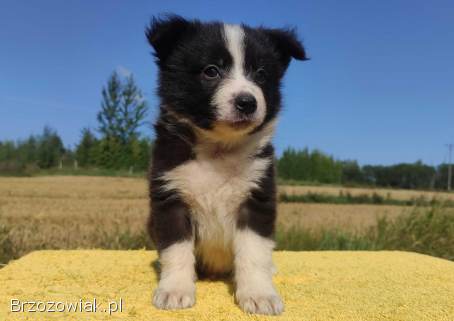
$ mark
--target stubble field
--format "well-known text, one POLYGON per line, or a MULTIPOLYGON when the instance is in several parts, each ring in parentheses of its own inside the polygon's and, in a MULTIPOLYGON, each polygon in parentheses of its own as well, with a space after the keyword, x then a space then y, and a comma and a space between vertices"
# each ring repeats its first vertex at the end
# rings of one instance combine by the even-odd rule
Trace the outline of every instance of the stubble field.
MULTIPOLYGON (((20 256, 32 250, 52 248, 109 248, 113 249, 151 247, 145 228, 148 212, 147 183, 145 179, 137 178, 94 177, 50 176, 29 178, 0 178, 0 226, 7 226, 10 251, 14 251, 14 257, 20 256)), ((349 233, 360 233, 377 224, 377 217, 388 217, 391 221, 404 214, 410 212, 411 208, 403 206, 379 205, 369 205, 290 203, 278 203, 278 232, 282 235, 289 231, 302 230, 319 231, 334 230, 349 233)), ((431 197, 435 195, 431 192, 357 189, 347 189, 338 187, 306 186, 280 186, 278 192, 292 194, 313 193, 336 194, 341 190, 354 194, 375 193, 390 194, 395 198, 415 197, 422 194, 431 197)), ((454 194, 443 193, 436 196, 454 199, 454 194)))

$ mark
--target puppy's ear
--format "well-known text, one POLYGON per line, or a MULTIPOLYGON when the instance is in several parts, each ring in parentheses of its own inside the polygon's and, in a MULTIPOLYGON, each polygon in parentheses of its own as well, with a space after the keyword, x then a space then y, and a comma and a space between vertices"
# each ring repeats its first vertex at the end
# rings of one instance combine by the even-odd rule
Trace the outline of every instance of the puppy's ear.
POLYGON ((145 34, 150 44, 154 49, 155 55, 161 62, 165 60, 176 46, 178 42, 185 33, 191 27, 191 22, 178 15, 167 15, 163 18, 153 17, 151 23, 146 29, 145 34))
POLYGON ((276 49, 279 53, 281 57, 281 60, 285 68, 287 67, 290 62, 291 58, 304 61, 309 59, 306 55, 305 49, 302 44, 298 39, 295 29, 268 29, 264 28, 262 30, 268 37, 274 45, 276 49))

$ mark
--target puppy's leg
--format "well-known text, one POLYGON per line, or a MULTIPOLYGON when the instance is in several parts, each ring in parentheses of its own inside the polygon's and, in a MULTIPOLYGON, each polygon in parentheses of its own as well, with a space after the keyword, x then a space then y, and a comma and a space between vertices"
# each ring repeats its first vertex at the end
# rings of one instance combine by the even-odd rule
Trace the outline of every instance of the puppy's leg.
POLYGON ((187 308, 193 306, 195 302, 195 264, 194 247, 191 223, 189 217, 189 212, 187 206, 175 195, 163 198, 155 196, 152 200, 153 222, 153 232, 157 241, 157 246, 159 251, 161 271, 159 284, 153 296, 153 302, 156 307, 162 309, 176 309, 187 308))
POLYGON ((192 241, 183 241, 174 244, 161 251, 160 256, 161 273, 158 287, 154 294, 153 302, 156 307, 162 309, 176 309, 187 308, 193 306, 195 302, 195 269, 194 271, 195 260, 193 252, 194 247, 192 241))
POLYGON ((234 247, 235 255, 234 262, 236 289, 236 298, 239 305, 245 312, 253 313, 274 315, 281 314, 285 308, 282 301, 274 287, 272 281, 272 276, 274 271, 274 267, 272 261, 272 251, 275 243, 270 239, 259 235, 248 227, 244 229, 237 229, 234 241, 234 247))
POLYGON ((268 157, 270 161, 269 167, 262 178, 257 189, 253 189, 239 211, 238 224, 234 239, 234 269, 236 285, 236 298, 241 308, 246 312, 264 314, 279 314, 283 312, 284 306, 272 282, 272 276, 274 272, 274 266, 272 262, 272 252, 274 245, 272 238, 276 216, 276 193, 274 179, 274 166, 272 160, 272 148, 270 144, 264 151, 262 157, 268 157))

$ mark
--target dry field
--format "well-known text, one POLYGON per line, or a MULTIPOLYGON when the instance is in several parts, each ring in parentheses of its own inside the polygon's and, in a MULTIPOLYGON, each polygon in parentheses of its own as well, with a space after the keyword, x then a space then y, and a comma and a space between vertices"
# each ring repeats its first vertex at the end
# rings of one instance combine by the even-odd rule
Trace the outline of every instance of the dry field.
MULTIPOLYGON (((111 235, 134 235, 141 234, 146 237, 144 228, 148 212, 147 185, 145 179, 131 178, 50 176, 51 177, 21 178, 0 178, 0 220, 13 227, 12 238, 15 244, 22 248, 48 248, 50 243, 55 248, 81 248, 106 245, 105 242, 120 242, 121 240, 111 239, 111 235)), ((361 230, 375 223, 378 216, 396 217, 408 209, 397 206, 313 204, 293 203, 279 204, 279 214, 278 225, 283 229, 303 227, 315 230, 337 228, 350 231, 361 230)), ((339 194, 340 188, 328 187, 294 187, 284 186, 279 189, 288 193, 304 193, 310 192, 339 194)), ((422 192, 402 191, 391 191, 393 197, 414 197, 422 192)), ((343 189, 353 193, 363 193, 372 191, 363 189, 343 189)), ((382 193, 388 193, 388 190, 373 190, 382 193)))
POLYGON ((330 186, 280 186, 280 192, 284 192, 290 195, 304 194, 309 192, 318 193, 322 193, 332 195, 339 195, 340 192, 347 193, 354 195, 370 194, 376 193, 384 197, 401 200, 409 200, 418 198, 422 196, 429 199, 435 198, 439 200, 454 200, 454 193, 442 192, 407 190, 390 189, 380 188, 354 188, 330 186))

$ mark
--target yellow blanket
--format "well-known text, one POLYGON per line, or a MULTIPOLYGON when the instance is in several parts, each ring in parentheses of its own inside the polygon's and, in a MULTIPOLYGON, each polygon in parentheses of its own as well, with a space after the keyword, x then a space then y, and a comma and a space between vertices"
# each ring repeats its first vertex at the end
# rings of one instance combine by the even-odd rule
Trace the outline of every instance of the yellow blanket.
POLYGON ((274 279, 277 287, 283 298, 286 308, 284 314, 278 317, 253 316, 244 313, 235 305, 231 284, 223 281, 197 281, 197 303, 192 309, 177 311, 160 311, 151 306, 151 295, 158 281, 153 266, 157 257, 156 252, 142 251, 120 251, 82 250, 78 251, 42 251, 32 253, 0 269, 0 320, 205 320, 413 320, 454 320, 454 262, 412 253, 398 252, 275 252, 274 258, 278 271, 274 279), (38 312, 26 312, 34 309, 38 312))

